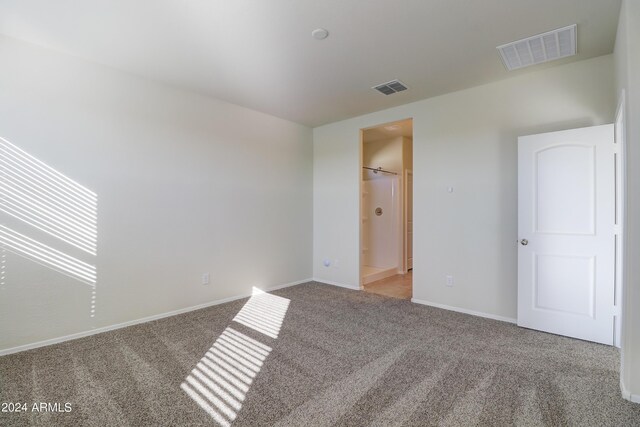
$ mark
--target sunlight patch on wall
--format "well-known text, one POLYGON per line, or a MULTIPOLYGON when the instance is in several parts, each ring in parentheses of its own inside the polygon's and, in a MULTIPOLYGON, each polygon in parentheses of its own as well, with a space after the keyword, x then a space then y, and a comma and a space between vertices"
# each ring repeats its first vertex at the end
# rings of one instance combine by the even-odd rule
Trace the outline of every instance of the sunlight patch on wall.
MULTIPOLYGON (((252 383, 255 379, 272 350, 271 347, 233 328, 229 325, 218 338, 181 385, 182 390, 195 402, 220 426, 227 427, 236 419, 252 383)), ((289 299, 267 294, 254 287, 254 294, 233 320, 272 338, 277 338, 289 304, 289 299), (247 316, 238 317, 243 311, 247 316), (265 319, 268 319, 268 326, 265 326, 265 319)))
POLYGON ((96 293, 97 273, 95 264, 84 261, 97 256, 97 195, 93 192, 6 140, 0 137, 0 247, 3 251, 2 266, 0 273, 0 286, 7 287, 7 260, 5 250, 91 286, 89 317, 94 318, 96 314, 96 293), (53 238, 45 244, 42 240, 43 232, 53 238))
POLYGON ((94 266, 77 259, 28 237, 16 232, 11 229, 0 224, 0 244, 5 249, 69 276, 88 284, 93 285, 96 283, 96 270, 94 266))
POLYGON ((97 241, 97 195, 4 139, 0 138, 0 211, 51 235, 92 255, 96 255, 97 241))
POLYGON ((6 251, 3 245, 0 245, 0 289, 4 289, 6 284, 6 251))

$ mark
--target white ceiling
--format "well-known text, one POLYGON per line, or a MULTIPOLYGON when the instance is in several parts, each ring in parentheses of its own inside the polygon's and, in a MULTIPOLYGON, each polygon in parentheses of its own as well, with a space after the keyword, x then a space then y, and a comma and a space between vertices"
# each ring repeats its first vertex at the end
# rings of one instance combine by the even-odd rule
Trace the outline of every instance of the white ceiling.
POLYGON ((0 0, 0 33, 153 79, 175 85, 310 126, 315 126, 508 77, 536 69, 611 53, 614 45, 620 0, 286 0, 0 0), (509 73, 505 70, 495 47, 508 42, 574 23, 578 24, 578 56, 509 73), (370 87, 396 78, 408 85, 410 90, 389 96, 372 91, 370 87), (311 30, 324 26, 331 34, 321 42, 311 37, 311 30))

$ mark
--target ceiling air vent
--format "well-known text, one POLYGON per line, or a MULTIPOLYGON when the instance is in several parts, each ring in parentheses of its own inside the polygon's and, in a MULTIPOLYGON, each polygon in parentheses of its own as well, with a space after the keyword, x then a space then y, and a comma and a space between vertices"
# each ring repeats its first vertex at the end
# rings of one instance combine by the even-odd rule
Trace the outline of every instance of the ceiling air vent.
POLYGON ((506 44, 497 47, 505 66, 509 71, 570 56, 575 55, 577 42, 576 31, 576 24, 506 44))
POLYGON ((389 95, 409 89, 401 82, 397 80, 393 80, 383 84, 372 87, 376 90, 385 95, 389 95))

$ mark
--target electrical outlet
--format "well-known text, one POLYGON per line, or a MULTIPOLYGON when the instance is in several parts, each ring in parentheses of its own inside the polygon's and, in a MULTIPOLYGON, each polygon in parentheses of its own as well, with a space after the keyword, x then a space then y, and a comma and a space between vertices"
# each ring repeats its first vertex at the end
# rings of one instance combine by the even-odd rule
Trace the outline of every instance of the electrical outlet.
POLYGON ((454 284, 453 276, 449 275, 446 275, 445 278, 446 282, 446 286, 452 287, 454 284))
POLYGON ((202 276, 202 285, 208 285, 210 282, 210 274, 208 273, 203 273, 202 276))
POLYGON ((339 259, 335 259, 334 258, 333 263, 334 268, 339 269, 340 265, 339 259))

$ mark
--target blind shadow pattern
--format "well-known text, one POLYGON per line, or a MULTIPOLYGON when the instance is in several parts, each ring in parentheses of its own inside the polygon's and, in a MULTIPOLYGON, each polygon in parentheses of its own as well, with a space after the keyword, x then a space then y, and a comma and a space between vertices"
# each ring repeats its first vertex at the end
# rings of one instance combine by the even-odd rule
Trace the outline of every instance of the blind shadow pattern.
POLYGON ((0 245, 3 249, 11 252, 95 287, 97 278, 96 267, 71 255, 64 248, 69 245, 93 257, 97 255, 97 195, 93 192, 3 138, 0 138, 0 211, 24 224, 36 234, 43 232, 62 243, 57 249, 7 226, 6 221, 0 222, 0 245))
MULTIPOLYGON (((256 339, 252 338, 229 325, 218 338, 181 385, 181 389, 207 413, 218 426, 229 427, 236 418, 240 410, 253 381, 259 373, 272 348, 256 339)), ((238 313, 233 321, 241 324, 273 339, 277 339, 289 305, 289 299, 266 293, 253 287, 253 295, 238 313)))

